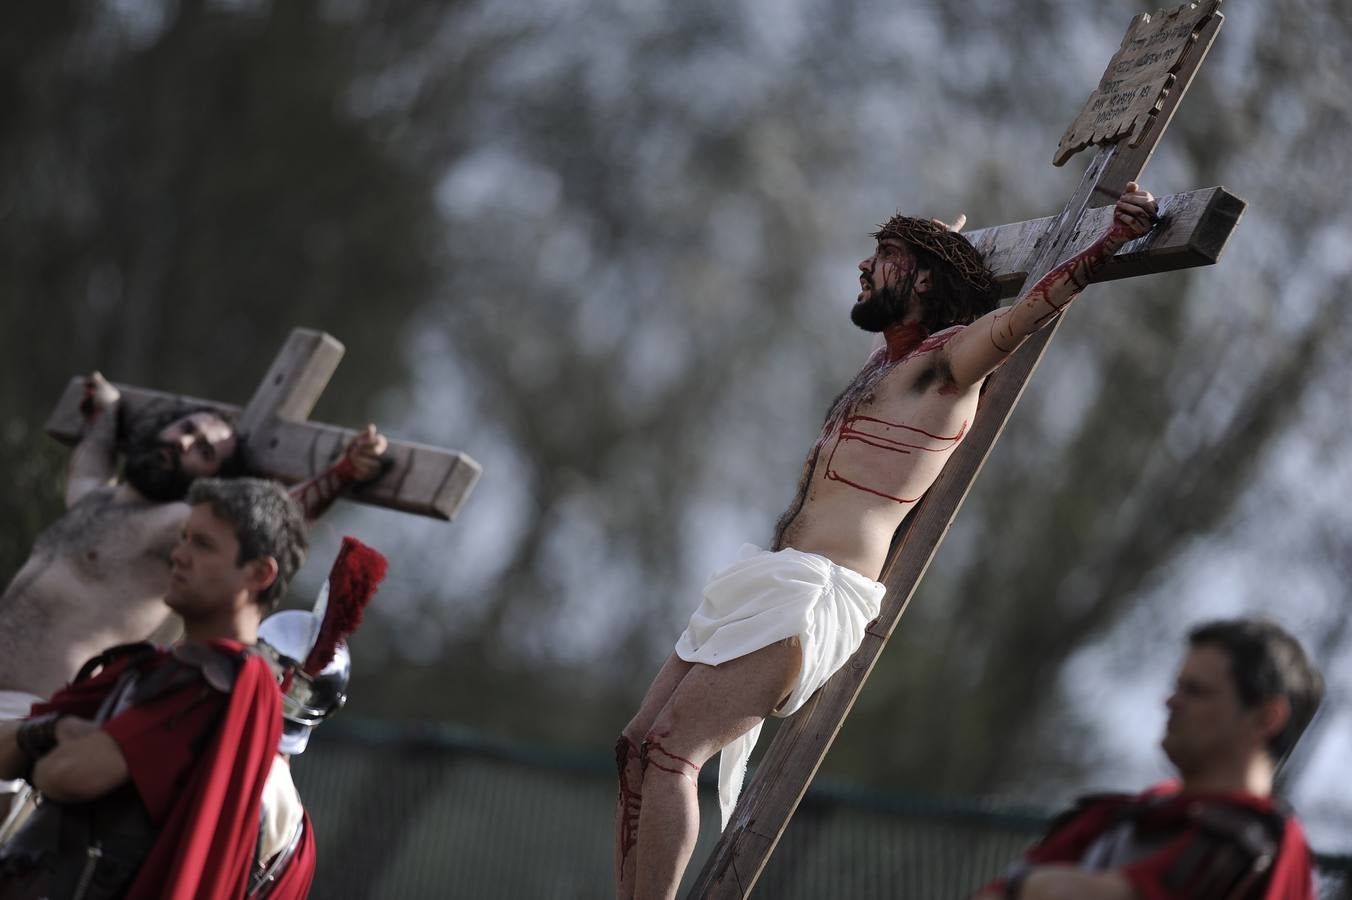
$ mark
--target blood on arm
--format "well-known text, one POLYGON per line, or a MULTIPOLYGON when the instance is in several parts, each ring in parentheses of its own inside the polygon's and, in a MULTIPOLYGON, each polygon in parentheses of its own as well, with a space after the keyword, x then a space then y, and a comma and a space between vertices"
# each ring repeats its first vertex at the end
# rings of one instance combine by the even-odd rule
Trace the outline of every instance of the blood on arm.
POLYGON ((358 482, 359 477, 355 466, 346 453, 336 463, 317 475, 292 487, 289 492, 301 507, 306 520, 315 520, 326 511, 346 488, 358 482))

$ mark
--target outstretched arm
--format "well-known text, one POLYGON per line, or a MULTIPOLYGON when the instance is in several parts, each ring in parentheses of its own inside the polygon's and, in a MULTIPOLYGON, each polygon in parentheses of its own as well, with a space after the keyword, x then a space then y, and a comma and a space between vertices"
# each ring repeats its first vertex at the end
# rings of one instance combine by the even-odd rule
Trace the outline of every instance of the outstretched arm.
POLYGON ((68 467, 65 499, 68 509, 90 492, 109 484, 116 472, 116 426, 120 392, 97 371, 85 378, 84 395, 79 408, 84 420, 82 436, 72 453, 68 467))
POLYGON ((300 505, 307 521, 313 521, 323 514, 347 488, 374 480, 383 473, 383 456, 388 446, 388 440, 377 431, 375 425, 369 423, 365 429, 354 435, 337 463, 312 478, 294 485, 290 490, 291 495, 300 505))
POLYGON ((1020 346, 1024 340, 1063 312, 1103 266, 1126 243, 1148 232, 1157 220, 1155 198, 1132 181, 1117 202, 1112 223, 1107 232, 1089 247, 1050 271, 1010 307, 995 310, 968 326, 942 348, 955 381, 964 388, 978 384, 1020 346))

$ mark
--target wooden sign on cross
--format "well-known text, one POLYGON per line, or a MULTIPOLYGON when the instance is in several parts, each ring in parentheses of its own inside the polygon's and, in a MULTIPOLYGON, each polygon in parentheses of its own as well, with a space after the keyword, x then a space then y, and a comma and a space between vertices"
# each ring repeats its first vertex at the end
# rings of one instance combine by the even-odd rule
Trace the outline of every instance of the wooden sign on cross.
MULTIPOLYGON (((782 726, 743 793, 727 827, 688 896, 695 898, 743 898, 750 892, 876 662, 1059 323, 1059 318, 1032 337, 990 378, 970 433, 897 533, 882 578, 888 589, 880 614, 849 662, 782 726)), ((1209 0, 1135 18, 1101 82, 1057 149, 1055 165, 1089 144, 1102 144, 1072 197, 1057 216, 978 230, 969 235, 1009 297, 1038 279, 1106 230, 1111 210, 1106 208, 1143 170, 1222 24, 1221 0, 1209 0)), ((1242 200, 1219 187, 1160 198, 1161 226, 1125 246, 1094 280, 1099 281, 1215 263, 1246 206, 1242 200)))
MULTIPOLYGON (((344 345, 326 333, 300 328, 294 329, 248 404, 244 407, 119 384, 122 421, 129 422, 150 410, 205 406, 231 414, 244 441, 246 467, 251 473, 291 484, 316 476, 337 461, 353 431, 307 420, 344 353, 344 345)), ((378 479, 345 496, 353 501, 446 520, 452 519, 467 498, 481 472, 481 466, 466 453, 391 439, 387 453, 388 468, 378 479)), ((79 407, 84 392, 84 377, 73 377, 45 426, 48 435, 71 445, 80 438, 83 422, 79 407)))

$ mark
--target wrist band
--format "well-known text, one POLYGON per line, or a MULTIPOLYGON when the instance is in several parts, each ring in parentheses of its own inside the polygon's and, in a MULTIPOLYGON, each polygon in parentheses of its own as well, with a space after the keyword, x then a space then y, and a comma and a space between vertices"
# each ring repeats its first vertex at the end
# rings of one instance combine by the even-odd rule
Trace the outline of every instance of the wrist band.
POLYGON ((357 481, 357 470, 355 465, 347 454, 344 454, 338 462, 333 466, 331 470, 334 475, 345 482, 351 483, 357 481))
POLYGON ((31 760, 35 762, 57 746, 56 725, 60 717, 59 713, 52 712, 25 720, 17 729, 15 737, 18 748, 31 760))

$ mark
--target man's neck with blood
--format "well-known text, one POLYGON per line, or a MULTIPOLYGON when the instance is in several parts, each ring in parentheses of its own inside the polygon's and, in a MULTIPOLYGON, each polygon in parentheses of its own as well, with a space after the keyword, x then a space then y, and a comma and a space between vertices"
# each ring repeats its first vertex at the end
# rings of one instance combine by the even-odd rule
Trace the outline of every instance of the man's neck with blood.
POLYGON ((915 350, 929 334, 919 322, 919 304, 915 304, 904 318, 886 327, 883 332, 889 362, 895 362, 904 358, 915 350))

